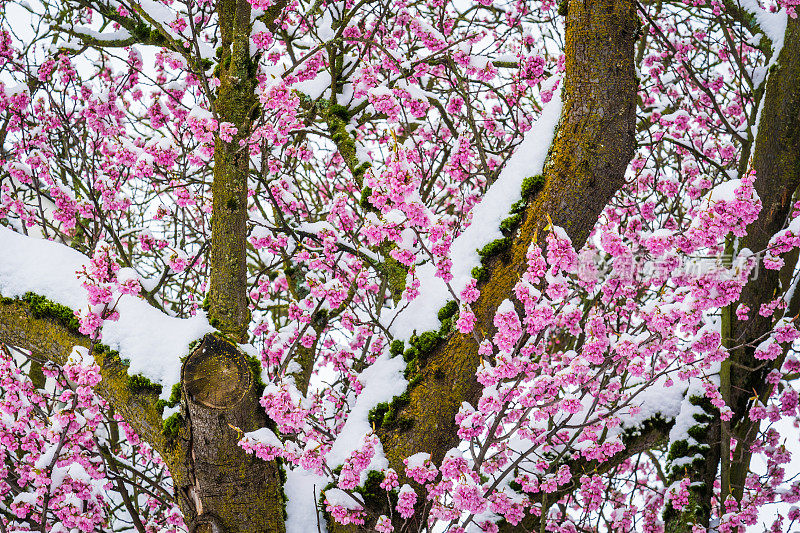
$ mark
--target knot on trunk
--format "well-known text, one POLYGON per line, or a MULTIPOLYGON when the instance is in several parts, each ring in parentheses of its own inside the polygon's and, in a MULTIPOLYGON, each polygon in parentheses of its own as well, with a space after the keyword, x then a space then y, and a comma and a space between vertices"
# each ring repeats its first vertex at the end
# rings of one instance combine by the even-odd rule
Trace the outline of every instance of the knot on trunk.
POLYGON ((253 385, 253 375, 245 355, 231 342, 212 334, 207 334, 200 344, 184 363, 182 372, 185 391, 194 402, 213 409, 225 409, 238 405, 253 385))

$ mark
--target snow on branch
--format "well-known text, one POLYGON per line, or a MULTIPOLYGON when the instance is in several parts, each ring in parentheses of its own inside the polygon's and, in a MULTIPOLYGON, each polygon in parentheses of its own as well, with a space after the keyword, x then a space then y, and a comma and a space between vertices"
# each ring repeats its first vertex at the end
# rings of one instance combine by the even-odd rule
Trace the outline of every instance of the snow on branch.
MULTIPOLYGON (((120 316, 117 321, 106 321, 102 331, 102 342, 120 353, 130 364, 128 371, 130 375, 141 375, 162 386, 162 397, 167 399, 172 385, 180 380, 181 356, 187 353, 190 343, 213 330, 202 311, 192 318, 184 319, 168 316, 133 295, 122 295, 115 306, 120 316)), ((87 267, 90 258, 66 246, 53 242, 24 236, 7 228, 0 227, 0 285, 0 295, 5 298, 20 298, 30 293, 45 297, 50 301, 67 307, 74 311, 88 307, 87 293, 77 275, 87 267)))

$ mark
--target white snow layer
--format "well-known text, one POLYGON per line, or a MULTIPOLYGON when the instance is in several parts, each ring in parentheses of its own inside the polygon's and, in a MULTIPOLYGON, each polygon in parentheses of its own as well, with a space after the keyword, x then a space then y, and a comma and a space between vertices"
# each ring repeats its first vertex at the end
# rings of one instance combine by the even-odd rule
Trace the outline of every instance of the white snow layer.
MULTIPOLYGON (((522 182, 525 178, 541 174, 545 160, 561 111, 560 91, 556 91, 552 99, 544 108, 540 116, 508 161, 495 182, 489 189, 479 204, 474 207, 471 225, 453 241, 451 248, 452 270, 453 279, 450 284, 455 294, 459 295, 471 278, 473 268, 480 265, 480 258, 477 251, 487 244, 503 236, 499 228, 500 224, 508 215, 512 205, 520 199, 522 182)), ((440 328, 437 314, 440 308, 453 298, 445 282, 435 275, 435 265, 427 263, 417 267, 417 275, 420 280, 419 296, 396 314, 390 329, 396 338, 407 340, 415 330, 419 333, 440 328)))
MULTIPOLYGON (((140 374, 163 386, 162 397, 168 398, 173 384, 180 380, 181 356, 186 355, 190 343, 213 330, 202 312, 194 317, 186 319, 171 317, 154 308, 139 298, 125 295, 116 305, 120 315, 119 321, 105 323, 102 332, 102 342, 119 351, 122 358, 130 362, 129 375, 140 374)), ((90 258, 60 243, 24 236, 0 225, 0 295, 8 298, 21 297, 27 292, 33 292, 77 311, 88 306, 87 294, 76 273, 83 270, 90 258)))
MULTIPOLYGON (((390 358, 386 352, 369 367, 360 374, 359 381, 363 384, 363 388, 354 405, 341 432, 338 436, 327 456, 328 464, 332 467, 343 463, 351 453, 363 443, 363 438, 372 431, 368 418, 370 409, 381 402, 389 402, 394 396, 404 393, 408 382, 403 378, 405 363, 401 357, 390 358)), ((385 460, 380 449, 376 449, 376 454, 366 471, 373 469, 379 470, 385 460)))
POLYGON ((328 483, 328 479, 300 468, 288 470, 284 491, 287 497, 286 510, 287 514, 286 527, 287 533, 294 533, 317 532, 326 533, 326 522, 317 501, 321 491, 328 483), (315 508, 318 512, 311 512, 315 508))

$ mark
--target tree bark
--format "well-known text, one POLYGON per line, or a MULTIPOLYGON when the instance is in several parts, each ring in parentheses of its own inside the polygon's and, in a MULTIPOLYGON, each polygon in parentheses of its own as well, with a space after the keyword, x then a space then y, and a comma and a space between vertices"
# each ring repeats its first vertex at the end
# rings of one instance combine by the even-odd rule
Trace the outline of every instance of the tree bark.
POLYGON ((219 124, 229 123, 237 129, 230 142, 226 142, 218 134, 215 139, 215 149, 213 183, 212 241, 210 259, 209 315, 213 326, 241 341, 246 340, 250 314, 248 306, 246 250, 247 224, 247 202, 249 163, 249 145, 240 146, 240 141, 248 139, 251 123, 251 116, 256 110, 256 70, 249 53, 250 21, 251 6, 247 0, 218 0, 218 10, 222 40, 222 56, 216 72, 220 83, 214 108, 219 124))
MULTIPOLYGON (((741 246, 757 251, 767 248, 772 237, 787 221, 800 180, 800 20, 788 18, 783 48, 769 73, 752 161, 752 167, 756 174, 755 188, 762 201, 762 212, 757 221, 748 227, 748 234, 741 241, 741 246)), ((773 317, 763 317, 758 312, 762 304, 767 303, 789 288, 787 284, 791 279, 791 272, 781 284, 781 272, 774 270, 765 270, 762 265, 758 272, 758 277, 746 284, 739 302, 751 308, 747 321, 734 320, 732 326, 732 344, 744 347, 731 353, 731 407, 734 411, 735 436, 739 441, 734 462, 739 463, 732 471, 731 482, 733 494, 740 501, 750 458, 749 448, 758 431, 754 431, 748 417, 752 397, 757 396, 765 402, 772 387, 765 380, 768 373, 780 364, 767 364, 754 358, 755 349, 772 326, 773 317)))
POLYGON ((269 422, 259 402, 261 389, 245 355, 233 343, 213 334, 208 334, 184 363, 182 370, 182 393, 181 412, 185 419, 179 438, 188 439, 185 446, 179 447, 183 454, 177 453, 170 455, 180 473, 174 476, 181 509, 192 533, 283 532, 283 499, 279 464, 275 461, 264 461, 244 452, 237 444, 242 433, 265 427, 269 422))
MULTIPOLYGON (((569 0, 566 21, 566 69, 563 93, 563 110, 544 169, 544 187, 526 209, 524 220, 509 249, 486 266, 491 271, 488 280, 480 285, 481 297, 472 308, 478 318, 476 329, 491 337, 494 312, 500 303, 514 293, 512 289, 526 269, 526 252, 537 233, 544 229, 549 214, 554 224, 562 226, 577 247, 582 246, 608 201, 624 185, 624 175, 635 147, 635 104, 637 85, 634 58, 634 46, 640 24, 633 0, 569 0)), ((439 344, 428 357, 420 371, 421 381, 409 390, 409 404, 396 416, 412 423, 400 428, 380 429, 378 433, 391 466, 399 472, 403 471, 402 459, 418 452, 431 453, 433 461, 440 461, 448 450, 458 443, 454 418, 462 402, 476 402, 481 390, 474 374, 479 363, 478 344, 471 335, 462 335, 456 332, 439 344)))

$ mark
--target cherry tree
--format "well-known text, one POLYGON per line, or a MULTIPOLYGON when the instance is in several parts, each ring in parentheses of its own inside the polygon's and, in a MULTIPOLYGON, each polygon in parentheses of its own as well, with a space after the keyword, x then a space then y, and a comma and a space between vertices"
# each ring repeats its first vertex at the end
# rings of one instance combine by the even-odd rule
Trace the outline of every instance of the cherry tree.
POLYGON ((0 54, 0 531, 357 532, 513 532, 790 530, 799 518, 800 485, 791 463, 798 439, 798 260, 800 250, 800 28, 796 0, 477 0, 41 0, 1 4, 0 54))

